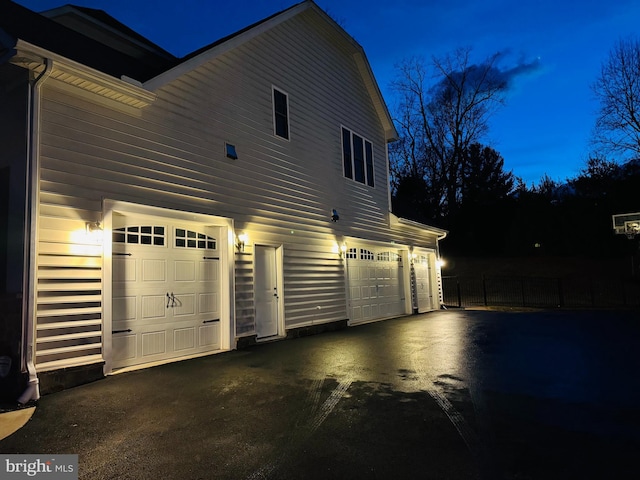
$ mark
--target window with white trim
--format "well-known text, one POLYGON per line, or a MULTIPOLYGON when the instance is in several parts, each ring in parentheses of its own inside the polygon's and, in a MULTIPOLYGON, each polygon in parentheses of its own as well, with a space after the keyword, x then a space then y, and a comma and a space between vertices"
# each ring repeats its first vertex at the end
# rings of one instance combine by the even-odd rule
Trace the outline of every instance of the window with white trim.
POLYGON ((289 138, 289 108, 288 95, 277 88, 273 87, 273 107, 274 133, 275 135, 288 140, 289 138))
POLYGON ((342 148, 344 176, 374 188, 374 174, 373 151, 372 143, 361 136, 342 126, 342 148))

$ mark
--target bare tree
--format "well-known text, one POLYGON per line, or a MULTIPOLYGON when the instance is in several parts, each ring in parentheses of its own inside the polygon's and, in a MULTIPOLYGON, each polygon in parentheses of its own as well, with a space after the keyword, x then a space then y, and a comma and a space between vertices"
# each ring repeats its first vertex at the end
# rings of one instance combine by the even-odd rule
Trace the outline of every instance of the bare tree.
POLYGON ((459 206, 463 173, 466 169, 467 151, 472 144, 478 142, 488 131, 488 120, 497 107, 503 103, 508 76, 496 66, 500 54, 493 55, 480 64, 471 64, 471 48, 457 50, 441 58, 433 58, 429 64, 422 57, 406 60, 398 66, 398 75, 392 87, 398 94, 399 101, 395 117, 401 140, 391 145, 392 176, 415 176, 424 178, 430 196, 436 200, 437 211, 432 212, 434 217, 452 215, 459 206))
POLYGON ((595 127, 593 140, 597 150, 602 150, 604 154, 608 153, 621 154, 627 157, 640 158, 640 41, 631 38, 618 41, 609 53, 609 58, 602 64, 600 76, 591 87, 600 103, 600 108, 595 127))

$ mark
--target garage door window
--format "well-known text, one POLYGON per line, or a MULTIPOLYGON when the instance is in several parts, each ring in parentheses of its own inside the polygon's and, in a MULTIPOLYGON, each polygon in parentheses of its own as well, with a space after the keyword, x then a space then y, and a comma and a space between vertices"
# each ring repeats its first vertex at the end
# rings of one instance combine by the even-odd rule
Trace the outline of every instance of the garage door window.
POLYGON ((140 226, 132 226, 117 228, 113 230, 113 243, 134 244, 160 246, 165 246, 165 226, 138 225, 140 226))
POLYGON ((212 237, 199 232, 180 228, 175 228, 175 246, 181 248, 207 249, 212 250, 216 250, 216 240, 212 237))

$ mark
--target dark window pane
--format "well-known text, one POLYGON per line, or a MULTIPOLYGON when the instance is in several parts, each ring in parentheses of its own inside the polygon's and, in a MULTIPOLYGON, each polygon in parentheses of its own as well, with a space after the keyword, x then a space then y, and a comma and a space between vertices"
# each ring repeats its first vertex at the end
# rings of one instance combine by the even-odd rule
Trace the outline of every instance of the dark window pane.
POLYGON ((141 233, 147 234, 151 234, 152 230, 152 227, 150 226, 142 226, 141 229, 141 233))
POLYGON ((366 169, 366 173, 367 183, 369 186, 374 187, 374 174, 373 161, 372 144, 366 140, 365 145, 366 169))
POLYGON ((233 160, 238 159, 238 157, 235 146, 229 143, 225 144, 226 150, 226 155, 228 158, 235 159, 233 160))
POLYGON ((190 238, 196 238, 196 232, 192 231, 187 231, 187 237, 190 238))
POLYGON ((351 179, 353 178, 352 158, 351 149, 351 132, 343 127, 342 132, 343 158, 344 172, 344 176, 351 179))
POLYGON ((354 179, 359 182, 364 183, 365 181, 364 149, 363 140, 360 136, 353 134, 353 145, 354 167, 354 179))
POLYGON ((288 115, 287 102, 287 96, 283 93, 277 90, 274 90, 274 109, 275 131, 276 135, 286 139, 290 138, 289 137, 288 115))
POLYGON ((139 243, 139 235, 129 234, 127 236, 127 243, 135 244, 139 243))
POLYGON ((215 249, 216 247, 216 245, 214 241, 208 241, 207 244, 207 248, 210 249, 215 249))
POLYGON ((164 245, 164 237, 154 237, 153 240, 153 244, 156 245, 160 246, 164 245))
POLYGON ((186 244, 184 239, 176 239, 176 247, 185 247, 186 244))
POLYGON ((196 248, 196 240, 188 240, 187 243, 188 248, 196 248))
POLYGON ((186 235, 186 233, 184 229, 176 229, 176 236, 179 237, 185 237, 186 235))
POLYGON ((154 227, 154 234, 159 235, 164 235, 164 227, 156 227, 158 226, 154 227))
POLYGON ((147 245, 151 245, 152 243, 152 237, 150 236, 145 235, 141 236, 141 244, 147 245))
POLYGON ((198 240, 198 248, 205 249, 206 247, 206 242, 203 240, 198 240))
POLYGON ((118 233, 114 232, 113 235, 113 242, 116 243, 124 243, 125 241, 125 234, 123 233, 118 233))
POLYGON ((197 238, 200 239, 204 239, 207 237, 204 234, 200 233, 196 234, 198 235, 197 238))

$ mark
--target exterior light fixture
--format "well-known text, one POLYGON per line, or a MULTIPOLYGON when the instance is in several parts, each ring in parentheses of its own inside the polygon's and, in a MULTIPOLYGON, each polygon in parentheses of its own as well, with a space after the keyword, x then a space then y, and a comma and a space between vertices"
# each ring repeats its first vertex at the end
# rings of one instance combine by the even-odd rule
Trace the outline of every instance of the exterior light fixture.
POLYGON ((96 221, 98 222, 86 222, 86 229, 87 233, 92 233, 98 231, 102 231, 101 227, 100 222, 96 221))
POLYGON ((237 239, 236 245, 237 251, 243 253, 245 250, 245 246, 248 239, 248 237, 246 233, 242 233, 238 235, 237 235, 236 239, 237 239))
POLYGON ((339 219, 339 215, 337 210, 336 209, 332 209, 331 214, 331 221, 333 222, 337 222, 339 219))
POLYGON ((343 259, 347 251, 347 247, 346 243, 343 242, 340 246, 340 257, 343 259))
POLYGON ((91 241, 97 243, 101 243, 103 239, 103 230, 99 221, 94 222, 85 222, 85 226, 87 238, 91 241))

